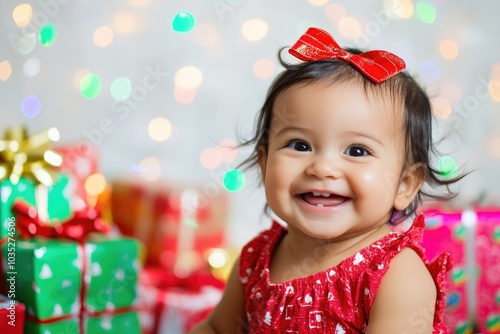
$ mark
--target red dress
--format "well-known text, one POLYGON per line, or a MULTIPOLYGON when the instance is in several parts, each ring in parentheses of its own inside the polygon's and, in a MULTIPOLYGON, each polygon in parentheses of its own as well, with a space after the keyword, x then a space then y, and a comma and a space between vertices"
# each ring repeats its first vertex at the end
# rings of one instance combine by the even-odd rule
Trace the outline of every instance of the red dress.
MULTIPOLYGON (((451 267, 449 254, 441 254, 433 263, 428 263, 423 250, 419 244, 425 224, 424 217, 419 214, 407 232, 392 232, 331 268, 306 277, 294 279, 280 284, 272 284, 269 279, 269 267, 271 256, 275 247, 288 231, 275 221, 270 229, 261 233, 244 247, 241 254, 239 272, 240 278, 245 294, 247 318, 250 333, 333 333, 338 334, 363 333, 367 324, 370 310, 382 279, 389 267, 390 261, 405 247, 413 249, 426 264, 436 284, 437 290, 437 298, 434 317, 434 333, 448 333, 443 320, 443 313, 445 306, 445 274, 451 267)), ((414 320, 416 326, 426 316, 418 314, 414 320)))

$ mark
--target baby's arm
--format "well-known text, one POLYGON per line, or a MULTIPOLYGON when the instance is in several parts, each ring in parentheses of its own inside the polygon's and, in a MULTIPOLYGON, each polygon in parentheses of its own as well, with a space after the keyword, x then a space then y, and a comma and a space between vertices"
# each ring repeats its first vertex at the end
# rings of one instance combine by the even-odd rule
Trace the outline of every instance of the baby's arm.
POLYGON ((208 318, 188 333, 191 334, 229 334, 236 333, 240 334, 248 332, 245 305, 244 292, 239 277, 239 258, 235 264, 228 280, 226 286, 222 299, 208 318))
POLYGON ((367 328, 365 333, 390 333, 399 334, 426 333, 431 334, 433 330, 433 322, 436 298, 437 293, 435 284, 428 270, 418 255, 412 249, 405 249, 391 261, 389 270, 384 277, 371 309, 367 328))

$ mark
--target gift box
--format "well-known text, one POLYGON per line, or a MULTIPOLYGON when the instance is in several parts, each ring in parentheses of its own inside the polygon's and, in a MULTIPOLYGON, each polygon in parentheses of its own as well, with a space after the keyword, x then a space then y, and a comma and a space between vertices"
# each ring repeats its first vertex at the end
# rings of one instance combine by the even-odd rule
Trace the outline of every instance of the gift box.
POLYGON ((475 255, 477 266, 476 286, 477 302, 477 312, 476 317, 479 330, 483 333, 500 333, 500 210, 494 211, 480 211, 476 212, 477 220, 476 227, 475 250, 475 255))
POLYGON ((120 333, 141 334, 137 311, 129 311, 127 312, 119 313, 119 312, 108 315, 95 316, 79 318, 75 316, 51 322, 41 322, 36 320, 32 321, 28 319, 25 326, 25 334, 32 334, 65 333, 78 333, 99 334, 120 333), (82 327, 80 327, 80 323, 82 323, 82 327))
POLYGON ((142 330, 142 334, 181 334, 186 333, 209 314, 221 299, 224 287, 224 283, 210 275, 209 271, 198 270, 183 279, 161 269, 147 266, 141 273, 139 288, 140 297, 136 305, 139 311, 142 330))
POLYGON ((71 214, 69 203, 69 177, 63 173, 58 173, 57 168, 61 162, 61 157, 57 153, 50 149, 50 144, 59 136, 55 127, 29 137, 26 129, 22 127, 14 127, 6 130, 3 138, 0 142, 0 237, 13 236, 15 231, 15 218, 11 210, 14 200, 22 199, 36 206, 42 219, 54 222, 68 218, 71 214))
POLYGON ((25 308, 24 304, 23 304, 18 301, 8 298, 4 295, 0 295, 0 333, 19 334, 23 334, 24 326, 25 308))
POLYGON ((227 223, 228 203, 228 198, 222 193, 215 196, 205 196, 198 188, 177 188, 125 181, 114 181, 112 185, 111 204, 113 221, 123 234, 135 237, 142 241, 147 248, 147 264, 151 266, 159 266, 169 270, 184 270, 191 271, 203 264, 203 252, 214 247, 219 247, 224 244, 225 232, 227 223))
POLYGON ((58 153, 62 156, 62 163, 58 168, 58 170, 70 176, 71 180, 71 193, 72 195, 70 199, 71 208, 75 210, 80 210, 86 207, 94 207, 96 203, 96 199, 89 195, 85 188, 85 183, 88 177, 99 172, 99 152, 93 145, 87 144, 84 142, 77 142, 65 145, 58 145, 54 147, 54 151, 58 153))
POLYGON ((447 273, 446 298, 446 306, 444 318, 450 333, 472 333, 474 326, 473 319, 469 313, 469 302, 467 285, 470 277, 468 271, 466 249, 465 245, 467 232, 466 226, 463 224, 461 211, 451 211, 447 212, 434 209, 428 209, 423 213, 426 218, 426 226, 423 234, 422 245, 425 251, 427 258, 432 259, 444 252, 450 253, 453 265, 452 269, 447 273))
POLYGON ((12 236, 15 225, 15 216, 12 209, 14 202, 21 199, 33 205, 38 207, 40 211, 45 211, 46 219, 52 223, 62 221, 70 217, 72 213, 70 206, 69 199, 70 195, 68 186, 69 180, 68 176, 62 174, 58 174, 58 180, 54 185, 47 187, 43 185, 37 185, 32 181, 24 177, 20 178, 17 184, 13 184, 9 179, 4 179, 0 184, 0 221, 2 222, 0 230, 0 237, 12 236))
POLYGON ((12 253, 7 243, 2 244, 2 269, 4 277, 10 286, 14 283, 17 299, 26 305, 26 333, 57 333, 61 332, 82 333, 140 333, 138 317, 132 307, 137 295, 138 276, 142 265, 140 259, 142 247, 136 239, 116 237, 112 238, 100 232, 108 231, 107 225, 98 219, 94 211, 76 212, 73 218, 53 227, 41 223, 32 208, 22 203, 16 203, 13 209, 17 216, 17 226, 21 236, 31 235, 31 239, 19 240, 15 243, 15 269, 10 261, 12 253))

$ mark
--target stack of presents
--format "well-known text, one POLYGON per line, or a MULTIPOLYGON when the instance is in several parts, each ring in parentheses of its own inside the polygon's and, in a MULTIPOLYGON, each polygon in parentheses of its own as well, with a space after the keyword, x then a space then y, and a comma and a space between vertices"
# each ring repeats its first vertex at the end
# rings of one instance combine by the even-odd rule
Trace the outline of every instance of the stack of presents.
POLYGON ((98 149, 85 142, 61 146, 53 140, 54 128, 31 136, 24 127, 6 129, 0 141, 0 333, 18 334, 25 333, 48 334, 71 333, 107 334, 112 333, 144 334, 161 333, 184 333, 207 314, 220 299, 225 282, 220 268, 231 266, 229 258, 217 268, 210 265, 207 256, 217 252, 227 254, 229 250, 222 248, 228 209, 225 193, 205 195, 198 187, 173 188, 165 185, 155 188, 149 184, 128 180, 108 182, 102 192, 89 191, 88 179, 99 172, 98 149))
MULTIPOLYGON (((51 139, 51 129, 34 135, 19 127, 6 130, 0 144, 0 333, 18 334, 23 333, 50 334, 66 333, 97 334, 104 333, 183 334, 207 315, 221 298, 225 279, 239 250, 227 248, 224 240, 229 209, 228 198, 224 191, 203 191, 202 187, 174 187, 168 184, 153 184, 131 179, 113 180, 100 192, 89 191, 87 180, 99 171, 97 149, 84 144, 58 146, 51 139)), ((450 333, 500 333, 500 208, 450 209, 443 205, 425 208, 426 227, 422 242, 429 259, 444 251, 451 253, 454 265, 448 275, 446 319, 450 333)))

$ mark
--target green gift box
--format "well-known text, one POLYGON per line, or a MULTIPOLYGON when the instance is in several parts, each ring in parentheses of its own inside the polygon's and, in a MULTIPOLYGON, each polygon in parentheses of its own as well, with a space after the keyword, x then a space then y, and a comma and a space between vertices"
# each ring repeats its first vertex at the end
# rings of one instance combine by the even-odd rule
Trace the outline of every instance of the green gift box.
POLYGON ((70 206, 70 178, 67 174, 58 173, 58 180, 53 186, 47 186, 36 184, 29 178, 21 177, 18 183, 14 185, 8 178, 0 181, 0 238, 8 236, 12 237, 14 232, 13 225, 10 225, 15 221, 12 207, 15 201, 22 200, 36 207, 38 200, 46 201, 47 205, 47 210, 46 214, 51 224, 64 220, 70 217, 72 213, 70 206), (37 192, 41 189, 47 198, 41 198, 37 200, 37 192))
MULTIPOLYGON (((133 303, 136 299, 138 275, 142 266, 140 258, 142 246, 137 240, 130 238, 110 238, 102 234, 89 234, 84 243, 75 242, 67 239, 54 239, 36 238, 25 241, 18 240, 15 246, 15 266, 18 270, 7 269, 8 243, 2 246, 2 261, 5 278, 10 285, 14 279, 16 299, 25 303, 28 318, 36 318, 36 321, 31 320, 27 328, 33 329, 24 333, 60 333, 60 328, 78 328, 81 318, 88 333, 121 333, 126 331, 110 331, 109 326, 120 328, 127 327, 127 333, 140 333, 135 313, 130 311, 133 303), (103 324, 103 329, 97 330, 103 324)), ((78 329, 70 333, 79 333, 78 329)))
MULTIPOLYGON (((138 314, 134 311, 130 311, 125 313, 95 317, 88 317, 83 319, 83 327, 86 333, 93 334, 128 333, 132 334, 141 332, 138 314)), ((72 318, 52 323, 35 323, 28 320, 25 323, 25 333, 36 334, 80 333, 79 319, 74 317, 72 318)))

